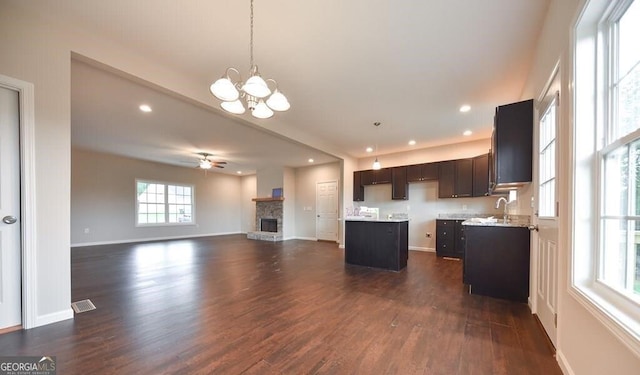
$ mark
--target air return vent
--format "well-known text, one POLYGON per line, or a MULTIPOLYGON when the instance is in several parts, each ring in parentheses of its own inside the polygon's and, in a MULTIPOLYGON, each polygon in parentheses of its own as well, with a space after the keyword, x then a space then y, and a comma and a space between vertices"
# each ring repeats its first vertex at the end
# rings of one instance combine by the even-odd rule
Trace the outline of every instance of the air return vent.
POLYGON ((95 305, 88 299, 78 301, 71 304, 71 306, 75 312, 76 313, 81 313, 89 311, 96 309, 95 305))

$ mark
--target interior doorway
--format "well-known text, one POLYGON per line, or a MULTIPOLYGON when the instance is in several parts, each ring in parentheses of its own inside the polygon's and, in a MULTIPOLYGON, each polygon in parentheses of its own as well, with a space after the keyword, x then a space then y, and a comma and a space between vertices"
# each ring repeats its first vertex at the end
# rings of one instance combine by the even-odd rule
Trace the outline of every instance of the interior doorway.
POLYGON ((329 181, 327 182, 318 182, 316 186, 316 236, 317 240, 334 241, 338 240, 338 181, 329 181))

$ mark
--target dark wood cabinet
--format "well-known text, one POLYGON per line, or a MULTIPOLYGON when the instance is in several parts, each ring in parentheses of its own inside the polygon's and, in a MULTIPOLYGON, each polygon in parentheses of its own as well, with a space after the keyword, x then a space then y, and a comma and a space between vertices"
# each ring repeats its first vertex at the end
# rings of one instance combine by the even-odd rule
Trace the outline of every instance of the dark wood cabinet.
POLYGON ((379 170, 368 170, 362 171, 361 178, 361 182, 363 186, 368 185, 382 184, 387 183, 391 183, 391 168, 384 168, 379 170))
POLYGON ((355 171, 353 175, 353 201, 358 202, 364 201, 364 187, 362 184, 361 179, 362 171, 355 171))
POLYGON ((463 271, 463 279, 465 283, 470 285, 471 294, 477 294, 523 302, 527 302, 529 294, 530 252, 530 232, 527 227, 480 226, 470 225, 465 227, 466 242, 463 271))
POLYGON ((533 99, 497 107, 494 119, 494 129, 492 137, 492 148, 491 152, 492 166, 491 187, 492 191, 504 191, 532 181, 533 125, 533 99))
POLYGON ((473 187, 472 196, 474 197, 489 196, 489 155, 485 154, 473 158, 473 187))
POLYGON ((438 180, 438 163, 423 163, 425 164, 409 165, 407 168, 407 182, 417 182, 433 180, 438 180))
POLYGON ((438 194, 439 198, 448 198, 471 197, 473 192, 473 159, 458 159, 439 163, 439 190, 438 194))
POLYGON ((465 228, 461 223, 465 220, 442 219, 436 219, 436 252, 437 256, 441 256, 461 258, 464 258, 465 238, 465 228))
POLYGON ((408 256, 408 221, 393 222, 375 221, 353 221, 347 220, 345 227, 345 262, 351 264, 385 269, 398 271, 406 267, 408 256))
POLYGON ((401 167, 397 167, 391 168, 392 180, 392 200, 408 200, 407 166, 403 166, 401 167))

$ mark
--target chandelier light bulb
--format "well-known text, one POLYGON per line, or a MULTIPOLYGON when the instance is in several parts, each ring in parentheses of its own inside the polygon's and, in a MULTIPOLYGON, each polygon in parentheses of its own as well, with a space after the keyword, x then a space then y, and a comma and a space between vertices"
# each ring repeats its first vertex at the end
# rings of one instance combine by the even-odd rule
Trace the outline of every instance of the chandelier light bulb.
POLYGON ((224 101, 221 103, 221 107, 226 111, 233 114, 237 114, 239 115, 245 113, 246 110, 244 106, 240 100, 237 100, 233 101, 224 101))
POLYGON ((238 99, 240 95, 239 92, 231 81, 228 76, 219 79, 210 86, 210 90, 213 95, 217 98, 223 101, 234 101, 238 99))
POLYGON ((269 107, 275 111, 285 111, 290 108, 290 104, 285 96, 281 92, 276 89, 272 95, 267 99, 266 103, 269 107))
POLYGON ((242 90, 249 94, 249 95, 254 96, 258 98, 262 98, 266 97, 271 94, 271 91, 264 80, 258 75, 256 70, 256 74, 251 76, 242 87, 242 90))
POLYGON ((202 159, 201 161, 200 159, 199 167, 202 169, 211 169, 212 167, 212 163, 210 160, 206 159, 202 159))
POLYGON ((257 118, 264 119, 271 118, 274 114, 274 112, 267 106, 263 100, 260 100, 253 111, 252 110, 252 115, 257 118))

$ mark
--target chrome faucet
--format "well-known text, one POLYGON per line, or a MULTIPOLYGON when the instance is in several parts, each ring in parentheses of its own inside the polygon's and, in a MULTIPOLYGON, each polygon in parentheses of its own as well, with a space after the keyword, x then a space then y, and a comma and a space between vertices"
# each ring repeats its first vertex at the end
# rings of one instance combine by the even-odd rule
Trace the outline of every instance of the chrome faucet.
POLYGON ((495 208, 498 209, 500 205, 501 202, 504 202, 503 222, 505 224, 507 224, 508 219, 507 210, 507 206, 509 203, 509 201, 504 197, 500 197, 496 202, 495 208))

